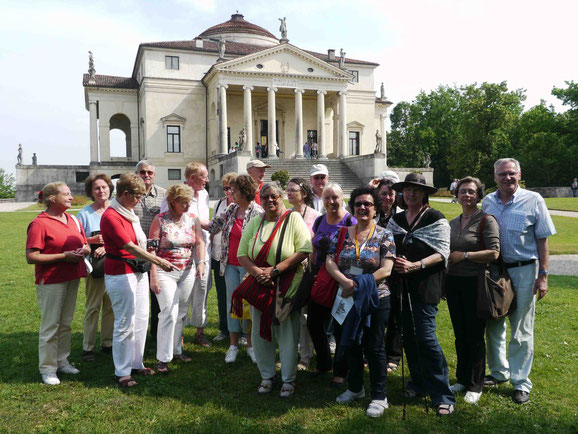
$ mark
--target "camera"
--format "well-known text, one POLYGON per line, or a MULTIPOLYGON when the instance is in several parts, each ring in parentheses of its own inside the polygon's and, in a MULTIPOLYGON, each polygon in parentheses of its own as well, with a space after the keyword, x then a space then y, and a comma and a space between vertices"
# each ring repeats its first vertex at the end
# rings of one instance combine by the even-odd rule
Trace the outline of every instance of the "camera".
POLYGON ((159 245, 159 239, 148 239, 147 242, 147 249, 158 249, 159 245))

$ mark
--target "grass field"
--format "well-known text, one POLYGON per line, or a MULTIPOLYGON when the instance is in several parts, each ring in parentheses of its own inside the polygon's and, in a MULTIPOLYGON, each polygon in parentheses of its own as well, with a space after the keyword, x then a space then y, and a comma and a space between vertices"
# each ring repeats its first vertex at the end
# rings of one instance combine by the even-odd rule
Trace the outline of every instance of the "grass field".
POLYGON ((546 198, 545 201, 548 208, 554 210, 558 210, 573 211, 578 212, 578 198, 568 197, 570 198, 546 198))
MULTIPOLYGON (((38 329, 40 318, 33 281, 33 267, 26 264, 24 257, 25 230, 29 221, 35 216, 31 213, 1 213, 0 218, 2 245, 0 252, 0 295, 4 301, 0 321, 0 360, 4 361, 0 374, 0 431, 7 432, 271 432, 277 431, 352 432, 538 432, 565 433, 578 431, 578 399, 575 393, 578 385, 578 278, 551 276, 549 295, 537 304, 535 358, 531 379, 534 384, 530 403, 521 407, 511 401, 511 386, 505 384, 485 392, 478 406, 467 406, 459 396, 456 412, 450 417, 439 419, 431 411, 426 415, 422 401, 409 401, 407 409, 407 421, 402 421, 401 372, 396 372, 388 378, 388 395, 391 406, 384 416, 376 420, 368 418, 364 414, 369 398, 351 406, 340 406, 333 403, 339 391, 328 386, 329 378, 313 378, 304 373, 298 373, 295 396, 287 400, 279 398, 279 387, 269 396, 259 396, 255 390, 260 380, 257 368, 242 351, 233 367, 224 363, 225 343, 206 350, 191 343, 194 329, 185 329, 185 351, 193 357, 193 363, 173 365, 170 375, 139 378, 139 386, 129 391, 119 389, 113 382, 113 366, 111 357, 98 353, 95 363, 82 363, 82 322, 85 298, 82 284, 73 323, 72 352, 70 359, 82 372, 77 376, 62 376, 62 386, 50 387, 41 384, 37 368, 38 329)), ((455 355, 452 330, 446 304, 441 302, 438 320, 438 335, 449 364, 451 382, 455 380, 455 355)), ((209 298, 209 325, 206 333, 211 337, 216 334, 216 297, 213 289, 209 298)), ((145 356, 147 366, 155 365, 154 348, 148 346, 145 356)))

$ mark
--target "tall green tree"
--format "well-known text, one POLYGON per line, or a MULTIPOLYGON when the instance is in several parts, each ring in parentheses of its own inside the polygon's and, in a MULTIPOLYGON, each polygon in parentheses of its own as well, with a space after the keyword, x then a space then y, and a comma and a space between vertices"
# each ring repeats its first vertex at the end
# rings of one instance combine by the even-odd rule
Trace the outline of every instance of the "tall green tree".
POLYGON ((4 199, 5 198, 13 198, 15 195, 15 182, 13 174, 7 174, 4 169, 0 169, 0 198, 4 199))

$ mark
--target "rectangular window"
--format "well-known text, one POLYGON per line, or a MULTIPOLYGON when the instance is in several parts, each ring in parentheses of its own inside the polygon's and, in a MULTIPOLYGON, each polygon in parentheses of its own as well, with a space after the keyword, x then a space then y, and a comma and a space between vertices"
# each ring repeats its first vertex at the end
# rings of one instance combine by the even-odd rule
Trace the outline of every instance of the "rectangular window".
POLYGON ((360 132, 350 131, 349 134, 349 154, 352 155, 359 155, 359 148, 360 132))
POLYGON ((75 172, 75 176, 77 184, 78 183, 82 183, 88 178, 89 174, 89 172, 75 172))
POLYGON ((165 56, 165 65, 166 69, 180 70, 179 69, 179 57, 177 56, 165 56))
POLYGON ((181 143, 180 130, 180 126, 167 126, 167 152, 172 153, 181 153, 181 143))
POLYGON ((353 79, 351 81, 355 83, 358 83, 359 81, 359 72, 356 70, 349 70, 348 72, 352 74, 353 74, 353 79))
POLYGON ((181 169, 168 169, 168 180, 171 181, 177 181, 181 180, 181 169))

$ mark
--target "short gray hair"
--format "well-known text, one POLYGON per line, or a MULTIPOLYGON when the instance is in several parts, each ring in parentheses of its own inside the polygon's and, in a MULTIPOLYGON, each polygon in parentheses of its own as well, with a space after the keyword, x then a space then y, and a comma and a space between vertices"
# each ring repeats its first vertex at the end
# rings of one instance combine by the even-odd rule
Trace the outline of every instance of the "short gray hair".
POLYGON ((519 161, 513 158, 501 158, 503 159, 498 159, 494 164, 494 174, 496 174, 499 166, 502 164, 509 163, 513 163, 518 171, 519 172, 521 172, 521 167, 519 161))
POLYGON ((337 183, 330 183, 324 186, 321 196, 323 197, 324 192, 330 189, 335 191, 342 199, 344 194, 342 187, 337 183))
POLYGON ((265 182, 259 192, 260 195, 263 195, 264 192, 269 189, 275 189, 282 197, 283 195, 283 190, 279 182, 277 181, 271 181, 269 182, 265 182))
POLYGON ((155 172, 156 170, 156 169, 154 165, 149 161, 145 159, 143 159, 137 163, 135 172, 138 173, 143 166, 148 166, 152 167, 155 172))

